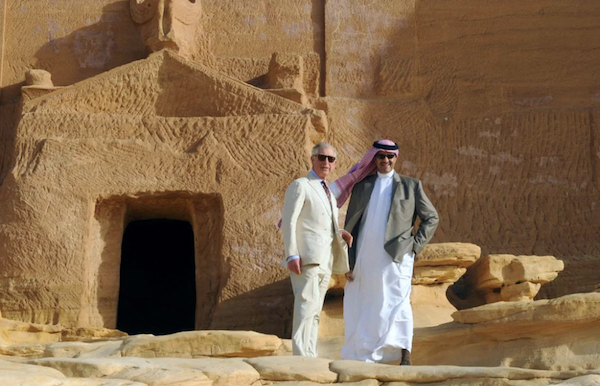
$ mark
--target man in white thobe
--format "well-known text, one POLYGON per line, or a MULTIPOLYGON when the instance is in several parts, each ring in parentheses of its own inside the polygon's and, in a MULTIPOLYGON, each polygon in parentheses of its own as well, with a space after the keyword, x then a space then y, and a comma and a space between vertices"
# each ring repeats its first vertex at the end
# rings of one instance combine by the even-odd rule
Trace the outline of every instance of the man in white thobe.
POLYGON ((413 319, 410 301, 411 283, 415 257, 431 239, 438 224, 438 213, 423 191, 422 183, 416 179, 398 175, 394 170, 398 155, 398 145, 388 140, 381 140, 374 143, 377 174, 368 176, 354 185, 346 219, 346 230, 351 233, 355 241, 349 252, 350 267, 352 271, 348 273, 344 300, 345 344, 342 350, 342 358, 371 362, 393 363, 399 360, 401 365, 410 365, 413 333, 413 319), (421 221, 417 230, 412 234, 417 216, 421 221))

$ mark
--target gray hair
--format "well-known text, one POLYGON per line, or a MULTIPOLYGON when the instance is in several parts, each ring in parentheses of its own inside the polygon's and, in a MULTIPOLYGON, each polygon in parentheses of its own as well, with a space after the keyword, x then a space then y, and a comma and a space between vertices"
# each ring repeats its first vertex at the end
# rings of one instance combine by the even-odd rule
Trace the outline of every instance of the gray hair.
POLYGON ((331 148, 334 152, 334 156, 337 157, 337 152, 335 148, 330 144, 326 142, 318 142, 312 149, 311 154, 312 156, 316 156, 317 155, 320 148, 331 148))

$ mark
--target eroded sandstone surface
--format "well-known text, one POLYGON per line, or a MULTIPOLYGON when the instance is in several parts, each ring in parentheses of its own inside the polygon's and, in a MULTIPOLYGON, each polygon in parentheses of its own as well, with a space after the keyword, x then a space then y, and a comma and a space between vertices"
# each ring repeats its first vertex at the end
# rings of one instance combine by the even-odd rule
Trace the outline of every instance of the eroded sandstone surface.
MULTIPOLYGON (((0 380, 4 386, 18 386, 34 384, 38 386, 191 386, 195 385, 218 386, 283 384, 300 386, 341 383, 354 386, 403 385, 500 385, 528 386, 551 385, 595 385, 600 379, 600 332, 598 312, 600 303, 600 293, 570 295, 552 300, 501 302, 456 312, 454 322, 435 327, 417 328, 413 356, 415 366, 402 366, 339 360, 335 356, 323 355, 319 358, 290 357, 290 342, 271 335, 259 334, 254 332, 208 331, 185 332, 162 336, 146 335, 119 337, 117 332, 92 339, 90 333, 82 331, 81 341, 10 344, 4 342, 0 368, 0 380), (30 347, 36 355, 25 355, 22 347, 30 347)), ((322 347, 329 341, 321 340, 321 351, 339 354, 339 346, 322 347)), ((9 323, 0 324, 0 330, 6 329, 9 323)), ((29 334, 40 334, 33 329, 29 334)), ((70 333, 69 340, 77 335, 70 333)))
MULTIPOLYGON (((363 386, 392 385, 590 385, 600 383, 598 294, 575 294, 544 301, 531 299, 593 290, 600 281, 599 164, 600 52, 595 46, 600 28, 600 3, 591 1, 556 1, 312 0, 251 1, 197 0, 124 1, 0 0, 0 307, 5 318, 0 321, 0 384, 53 386, 236 385, 344 383, 363 386), (414 359, 417 366, 408 368, 337 361, 343 329, 340 292, 344 280, 336 277, 322 317, 321 358, 301 359, 288 356, 292 297, 286 271, 279 266, 282 239, 276 229, 286 184, 309 169, 308 150, 317 141, 328 140, 339 149, 339 164, 334 179, 359 160, 372 141, 385 136, 399 142, 401 150, 398 172, 420 178, 442 218, 436 236, 415 267, 413 298, 416 326, 414 359), (192 231, 192 269, 190 329, 203 330, 161 335, 126 335, 116 330, 121 292, 129 283, 122 257, 123 240, 130 222, 165 219, 187 223, 192 231)), ((153 271, 164 275, 176 260, 167 253, 153 271)), ((156 315, 181 316, 164 304, 153 309, 156 315)), ((153 289, 159 281, 148 279, 132 286, 153 289)), ((159 304, 155 292, 142 303, 159 304)), ((150 264, 134 268, 138 277, 150 264)))
MULTIPOLYGON (((598 282, 599 182, 600 149, 597 120, 600 90, 599 53, 593 46, 600 29, 598 2, 562 1, 493 2, 412 0, 408 1, 224 1, 220 0, 100 1, 88 2, 23 0, 0 3, 0 257, 2 261, 0 300, 7 317, 34 322, 114 328, 118 292, 119 242, 130 220, 165 216, 194 224, 196 253, 209 252, 207 267, 199 257, 197 270, 205 272, 207 287, 198 289, 198 297, 203 296, 195 326, 218 328, 252 328, 284 335, 289 317, 289 289, 280 284, 286 273, 276 265, 281 253, 281 240, 275 229, 286 183, 307 171, 307 151, 314 142, 326 138, 341 151, 337 177, 358 160, 375 138, 390 137, 402 145, 398 172, 420 178, 442 217, 434 242, 466 240, 482 247, 482 254, 551 255, 565 262, 563 274, 540 290, 538 298, 592 290, 598 282), (259 306, 274 318, 254 318, 252 310, 259 306)), ((526 284, 507 297, 537 292, 534 284, 526 284)), ((458 274, 441 267, 436 277, 458 274)))

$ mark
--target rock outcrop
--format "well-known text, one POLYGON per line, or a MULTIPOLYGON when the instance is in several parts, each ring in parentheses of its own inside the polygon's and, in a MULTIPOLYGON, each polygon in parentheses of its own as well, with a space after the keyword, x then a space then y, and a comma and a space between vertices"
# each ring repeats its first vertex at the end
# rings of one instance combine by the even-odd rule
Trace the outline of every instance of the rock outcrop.
POLYGON ((564 268, 564 263, 552 256, 516 256, 505 254, 493 254, 480 259, 467 269, 466 274, 450 287, 448 293, 448 298, 453 305, 459 309, 463 309, 500 301, 513 301, 532 300, 538 293, 542 285, 554 280, 564 268))
MULTIPOLYGON (((570 295, 550 300, 495 303, 455 312, 453 322, 434 327, 416 328, 413 355, 414 367, 338 360, 341 340, 321 339, 321 358, 306 358, 291 356, 289 341, 270 335, 239 331, 206 331, 186 332, 162 336, 138 335, 126 337, 109 337, 104 340, 32 343, 4 345, 3 357, 0 361, 0 385, 7 386, 232 386, 280 384, 303 386, 340 383, 351 386, 378 386, 381 382, 391 386, 460 385, 542 386, 551 385, 596 385, 600 378, 600 293, 570 295)), ((89 333, 83 333, 81 339, 88 339, 89 333)), ((69 340, 77 336, 70 333, 69 340)), ((24 334, 37 334, 33 331, 24 334)))
POLYGON ((416 329, 413 357, 415 363, 428 365, 487 366, 507 366, 549 370, 600 369, 600 293, 576 294, 548 300, 512 302, 499 302, 459 311, 453 314, 454 322, 443 324, 439 326, 416 329))
POLYGON ((475 263, 481 254, 481 247, 468 243, 435 243, 427 245, 419 255, 414 267, 413 282, 411 297, 415 327, 435 326, 452 320, 451 314, 457 310, 447 299, 446 294, 448 287, 455 283, 466 271, 468 267, 475 263))

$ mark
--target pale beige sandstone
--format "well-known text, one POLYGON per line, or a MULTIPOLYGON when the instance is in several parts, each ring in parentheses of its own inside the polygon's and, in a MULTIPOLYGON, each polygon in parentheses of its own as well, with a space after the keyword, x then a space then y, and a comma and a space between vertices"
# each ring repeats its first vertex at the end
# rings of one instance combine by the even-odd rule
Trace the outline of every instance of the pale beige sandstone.
POLYGON ((468 270, 465 268, 459 268, 455 266, 419 266, 414 268, 413 277, 413 284, 418 285, 426 285, 446 283, 454 283, 468 270))
POLYGON ((477 261, 481 255, 481 248, 477 245, 469 243, 449 242, 447 243, 429 243, 418 256, 415 267, 430 266, 453 266, 461 268, 467 268, 477 261))
POLYGON ((193 369, 167 365, 153 364, 143 359, 137 358, 89 358, 85 359, 65 358, 42 358, 28 362, 56 369, 68 377, 95 378, 120 379, 144 383, 150 386, 209 386, 213 383, 200 371, 193 369))
POLYGON ((323 337, 319 337, 317 344, 318 350, 318 357, 323 358, 334 360, 340 359, 341 351, 344 344, 344 335, 336 334, 335 336, 323 337))
POLYGON ((118 338, 122 338, 128 336, 128 334, 124 332, 118 330, 103 328, 95 328, 87 327, 89 328, 80 327, 78 328, 63 328, 61 332, 61 342, 74 341, 83 341, 106 340, 118 338))
POLYGON ((524 368, 558 370, 580 370, 600 368, 600 293, 595 293, 575 294, 549 300, 518 302, 499 302, 457 312, 453 315, 456 321, 435 327, 415 329, 413 360, 414 364, 433 365, 486 366, 511 366, 524 368))
POLYGON ((27 361, 26 363, 54 369, 69 377, 89 377, 98 378, 107 377, 133 367, 138 368, 150 368, 149 364, 146 360, 139 358, 41 358, 27 361))
POLYGON ((413 313, 413 322, 415 328, 434 326, 453 321, 452 314, 457 310, 448 300, 446 296, 447 289, 452 283, 442 283, 434 285, 413 285, 411 291, 411 302, 413 313))
POLYGON ((269 91, 292 100, 303 105, 307 105, 307 98, 303 88, 304 82, 304 62, 302 57, 298 55, 287 55, 279 53, 274 53, 269 64, 269 69, 267 77, 269 91))
POLYGON ((328 291, 335 290, 342 290, 338 292, 342 293, 346 283, 346 280, 345 275, 341 274, 333 274, 330 279, 330 281, 328 287, 328 291))
MULTIPOLYGON (((313 382, 307 381, 287 381, 283 382, 276 382, 272 383, 273 385, 286 386, 313 386, 322 385, 322 383, 313 382)), ((364 380, 356 382, 345 382, 343 386, 378 386, 381 384, 377 380, 373 379, 367 379, 369 380, 364 380)))
POLYGON ((290 339, 282 339, 282 344, 279 349, 277 353, 277 355, 287 356, 292 355, 293 350, 292 345, 292 340, 290 339))
POLYGON ((73 342, 73 341, 50 344, 45 347, 41 356, 46 357, 77 358, 104 357, 121 356, 120 350, 123 344, 122 340, 116 340, 112 341, 92 342, 73 342))
POLYGON ((125 379, 137 382, 141 382, 151 386, 211 386, 213 382, 205 376, 201 372, 190 369, 168 368, 141 368, 137 367, 132 367, 111 375, 111 378, 120 379, 125 379))
POLYGON ((454 283, 466 272, 466 268, 470 266, 478 260, 481 254, 481 248, 477 245, 466 243, 429 243, 418 256, 414 269, 413 284, 425 284, 454 283))
MULTIPOLYGON (((218 301, 219 288, 200 288, 198 294, 209 293, 197 311, 197 328, 245 328, 289 336, 289 293, 270 285, 284 279, 284 272, 272 267, 279 256, 281 241, 267 221, 254 220, 263 214, 277 219, 285 180, 305 172, 307 140, 327 136, 344 152, 339 171, 356 162, 375 137, 389 136, 403 143, 399 172, 420 177, 442 216, 436 241, 469 239, 487 249, 517 254, 553 254, 571 263, 563 274, 540 290, 542 296, 589 290, 597 283, 599 240, 598 172, 599 163, 597 50, 589 48, 598 33, 598 4, 571 0, 548 8, 548 0, 474 4, 471 0, 451 2, 423 1, 339 1, 326 3, 309 0, 270 2, 205 0, 198 25, 206 34, 189 45, 194 59, 207 47, 225 72, 245 82, 266 74, 272 52, 312 58, 312 91, 318 89, 330 119, 328 132, 316 129, 305 136, 296 135, 307 123, 279 117, 224 120, 189 140, 185 149, 146 138, 181 138, 177 116, 185 118, 203 106, 165 108, 163 101, 182 101, 178 106, 193 102, 194 89, 182 96, 167 89, 162 98, 149 98, 144 87, 167 88, 177 78, 172 67, 159 83, 137 66, 130 66, 142 87, 119 89, 117 77, 89 93, 47 108, 52 117, 31 119, 40 105, 25 110, 24 125, 11 124, 13 107, 0 109, 2 153, 0 200, 7 203, 0 209, 4 287, 13 291, 0 296, 11 318, 35 322, 114 327, 120 237, 135 200, 140 206, 168 208, 173 197, 157 200, 146 197, 157 193, 192 192, 196 195, 229 193, 207 205, 224 209, 213 214, 223 225, 224 246, 217 246, 208 276, 212 283, 227 283, 218 301), (234 154, 232 145, 215 153, 188 151, 195 143, 231 136, 226 129, 239 124, 277 142, 290 141, 295 145, 277 152, 255 146, 241 158, 202 162, 215 154, 234 154), (231 210, 247 191, 239 193, 222 170, 244 170, 243 160, 252 159, 259 171, 265 162, 254 158, 265 153, 287 166, 284 172, 243 178, 239 185, 261 184, 274 197, 244 201, 244 210, 231 210), (112 94, 124 99, 130 93, 151 102, 120 110, 104 98, 112 94), (67 186, 93 185, 93 190, 56 190, 56 180, 67 186), (156 181, 181 174, 190 184, 156 181), (38 261, 57 261, 54 269, 35 268, 38 261), (166 165, 196 156, 193 162, 174 169, 166 165), (79 98, 98 100, 88 109, 77 104, 79 98), (81 116, 64 114, 68 104, 75 104, 81 116), (167 117, 150 128, 154 110, 167 117), (273 305, 256 314, 255 307, 260 303, 273 305), (20 166, 10 177, 3 178, 13 165, 20 166), (246 261, 256 259, 249 275, 246 261), (140 175, 139 170, 152 170, 151 176, 140 175), (140 111, 141 120, 129 117, 140 111), (123 163, 128 170, 114 171, 123 163)), ((76 5, 66 0, 54 2, 26 0, 1 3, 1 104, 16 101, 26 68, 42 68, 51 72, 57 85, 71 85, 145 56, 144 42, 131 19, 130 2, 101 0, 76 5)), ((207 211, 202 201, 178 197, 179 208, 198 204, 198 211, 175 210, 185 218, 207 211)), ((243 93, 246 97, 226 99, 238 107, 257 94, 243 93)), ((186 121, 190 132, 197 132, 196 124, 211 124, 186 121)), ((241 135, 237 144, 254 142, 241 135)))
POLYGON ((8 360, 0 359, 0 371, 5 372, 16 372, 47 376, 55 378, 59 378, 64 377, 64 374, 57 370, 49 367, 34 365, 32 364, 22 363, 12 360, 8 360))
POLYGON ((247 359, 246 362, 252 366, 260 373, 261 379, 275 381, 309 381, 321 383, 332 383, 337 381, 339 375, 334 372, 330 371, 330 360, 322 358, 317 358, 293 356, 278 356, 276 357, 268 357, 247 359))
POLYGON ((158 357, 176 357, 191 358, 204 356, 225 357, 251 357, 276 355, 282 344, 281 339, 276 336, 257 333, 252 331, 220 331, 207 330, 184 332, 162 336, 135 336, 125 339, 121 350, 122 356, 151 358, 158 357))
POLYGON ((70 326, 115 328, 119 283, 120 245, 125 227, 130 220, 163 217, 192 222, 196 236, 197 301, 196 329, 257 329, 285 336, 290 322, 290 304, 287 300, 291 292, 286 272, 279 266, 281 239, 274 227, 280 216, 281 198, 289 181, 309 170, 308 155, 311 144, 325 136, 326 114, 253 87, 172 53, 163 51, 93 78, 25 103, 18 130, 19 155, 12 171, 0 188, 0 211, 5 221, 0 229, 0 254, 4 256, 3 275, 25 267, 27 274, 14 276, 0 284, 0 297, 5 317, 70 326), (265 200, 264 194, 248 194, 248 186, 271 192, 265 200), (253 239, 239 238, 241 229, 252 229, 253 239), (71 251, 76 250, 84 263, 73 264, 71 251), (266 169, 264 159, 279 159, 266 169), (178 98, 180 103, 165 103, 178 98), (53 181, 62 181, 58 188, 53 181))
POLYGON ((10 345, 2 344, 0 346, 0 355, 8 357, 38 358, 43 357, 46 347, 44 344, 11 344, 10 345))
POLYGON ((33 343, 42 343, 57 342, 61 340, 62 326, 40 324, 23 322, 19 321, 2 318, 0 318, 0 339, 5 343, 10 344, 33 343))
POLYGON ((268 80, 269 88, 274 89, 294 89, 301 91, 303 86, 304 64, 301 56, 285 54, 274 53, 271 58, 269 65, 268 80))
MULTIPOLYGON (((6 371, 11 373, 10 380, 34 379, 43 385, 42 381, 54 382, 58 377, 65 386, 76 386, 121 385, 117 379, 140 381, 148 385, 192 385, 196 384, 205 385, 208 378, 213 384, 228 385, 266 385, 280 383, 292 384, 290 379, 297 380, 293 383, 306 384, 340 382, 350 382, 371 385, 375 382, 387 382, 389 386, 414 385, 454 385, 487 386, 495 385, 518 386, 542 386, 572 379, 571 384, 592 384, 599 370, 553 371, 544 371, 510 367, 496 367, 418 366, 404 367, 348 361, 333 361, 326 359, 287 357, 266 357, 249 359, 235 358, 213 358, 191 359, 162 358, 152 359, 130 358, 45 358, 33 360, 15 358, 10 361, 0 361, 0 379, 6 371), (21 376, 26 372, 32 373, 39 374, 34 378, 21 376), (199 371, 208 377, 200 376, 187 370, 199 371), (69 377, 83 377, 79 378, 63 378, 63 373, 69 377)), ((324 352, 322 341, 339 339, 334 337, 319 340, 320 353, 324 352)), ((503 313, 513 315, 525 314, 521 309, 503 313)), ((77 346, 77 342, 67 342, 61 344, 77 346)), ((101 356, 105 354, 97 350, 96 355, 101 356)), ((514 307, 518 303, 505 303, 514 307)), ((496 303, 485 307, 496 307, 496 303)), ((52 386, 63 384, 56 382, 52 386)), ((535 302, 525 302, 529 305, 535 302)))
POLYGON ((376 379, 381 382, 414 382, 419 384, 424 383, 442 382, 451 379, 467 380, 471 378, 476 378, 520 380, 532 380, 538 378, 545 378, 555 380, 563 380, 586 374, 588 372, 535 370, 510 367, 493 367, 489 368, 483 367, 433 366, 402 366, 382 364, 373 364, 355 361, 342 360, 331 362, 331 370, 339 374, 339 382, 354 382, 366 379, 376 379))
POLYGON ((528 282, 544 284, 554 280, 564 268, 564 263, 552 256, 517 256, 505 254, 497 254, 484 257, 469 268, 472 273, 472 279, 476 289, 485 289, 498 288, 504 285, 512 285, 523 282, 528 282))
POLYGON ((488 295, 486 300, 491 303, 499 301, 521 301, 532 300, 538 293, 542 285, 541 283, 524 282, 513 285, 510 285, 502 287, 499 294, 492 293, 488 295))
POLYGON ((531 300, 536 296, 542 285, 554 280, 564 268, 564 263, 552 256, 517 256, 505 254, 494 254, 480 259, 467 269, 467 273, 451 288, 448 294, 450 300, 457 308, 462 309, 500 301, 510 301, 531 300))
MULTIPOLYGON (((45 325, 28 323, 0 318, 0 354, 8 356, 34 358, 45 356, 54 356, 48 353, 53 352, 60 352, 61 342, 55 348, 52 343, 59 342, 112 339, 128 335, 118 330, 83 328, 71 329, 56 325, 45 325)), ((104 352, 118 349, 121 345, 120 341, 114 342, 102 342, 95 345, 83 343, 75 345, 62 345, 70 354, 63 353, 56 356, 75 356, 87 351, 97 352, 99 350, 104 352)))
POLYGON ((543 379, 520 380, 513 380, 502 378, 486 378, 483 377, 479 378, 457 378, 446 380, 441 382, 425 383, 399 382, 387 382, 382 384, 382 386, 461 386, 542 386, 553 385, 555 384, 553 380, 542 378, 543 379))
MULTIPOLYGON (((191 46, 197 51, 210 51, 224 71, 246 82, 267 73, 272 52, 319 56, 320 94, 345 112, 331 119, 331 138, 360 153, 378 136, 391 136, 404 144, 401 169, 421 178, 442 215, 436 241, 471 240, 490 251, 502 250, 514 254, 552 254, 571 261, 566 273, 540 290, 544 296, 590 290, 597 280, 599 208, 591 204, 598 199, 598 127, 598 52, 589 46, 598 33, 598 3, 567 0, 548 8, 548 0, 535 0, 524 2, 488 2, 474 6, 472 0, 445 2, 422 0, 374 2, 342 0, 330 3, 308 0, 270 2, 202 0, 202 14, 198 24, 204 33, 191 46)), ((100 0, 79 5, 69 0, 49 1, 2 1, 2 89, 3 103, 17 99, 25 68, 42 68, 51 72, 57 85, 70 85, 146 56, 144 42, 132 20, 129 1, 100 0)))
POLYGON ((193 0, 163 0, 159 1, 137 0, 129 0, 132 19, 141 26, 141 33, 147 48, 153 52, 166 48, 170 49, 183 55, 191 55, 195 47, 195 38, 201 29, 200 23, 202 12, 201 2, 193 0))
MULTIPOLYGON (((600 329, 598 322, 598 293, 572 295, 550 300, 518 302, 500 302, 456 312, 452 315, 457 321, 434 327, 416 327, 413 345, 413 363, 420 365, 500 366, 510 366, 545 369, 585 369, 598 368, 600 364, 597 353, 600 349, 599 345, 600 329)), ((337 360, 344 341, 343 336, 320 337, 319 344, 319 352, 322 356, 337 360)), ((420 317, 415 313, 415 321, 420 317)))
POLYGON ((556 386, 565 386, 569 385, 576 386, 594 386, 600 384, 600 374, 588 374, 590 375, 585 375, 577 377, 572 378, 556 384, 556 386))
POLYGON ((213 386, 244 385, 251 385, 260 380, 260 375, 253 367, 242 360, 237 358, 226 359, 216 358, 189 359, 169 358, 161 358, 159 359, 146 359, 149 363, 155 366, 168 366, 195 369, 200 371, 213 381, 213 386))
POLYGON ((133 382, 126 380, 110 380, 102 379, 53 377, 28 373, 23 373, 11 371, 4 371, 0 370, 0 383, 4 386, 149 386, 147 383, 133 382))
POLYGON ((470 309, 457 311, 453 315, 454 320, 464 324, 489 323, 500 324, 521 321, 541 322, 545 321, 552 322, 594 322, 600 314, 600 294, 594 293, 574 294, 554 299, 548 299, 531 302, 504 302, 486 305, 470 309))
POLYGON ((40 87, 53 88, 54 85, 51 79, 51 74, 47 71, 39 69, 31 69, 25 72, 25 86, 35 86, 40 87))
POLYGON ((323 308, 319 317, 319 329, 318 334, 320 338, 339 336, 344 336, 343 302, 343 296, 334 296, 326 299, 324 303, 323 308))

